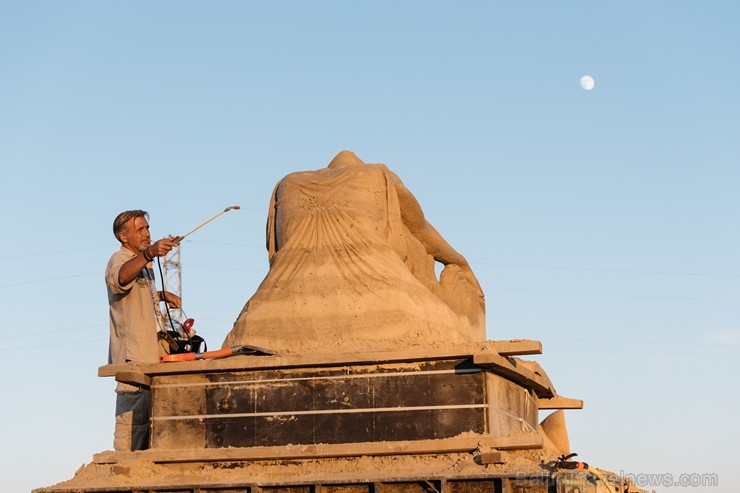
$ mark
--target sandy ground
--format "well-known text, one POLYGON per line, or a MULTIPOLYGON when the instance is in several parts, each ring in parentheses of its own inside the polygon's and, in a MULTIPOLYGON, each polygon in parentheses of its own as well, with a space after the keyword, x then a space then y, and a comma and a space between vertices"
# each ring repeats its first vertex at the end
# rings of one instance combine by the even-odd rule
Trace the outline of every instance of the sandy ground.
POLYGON ((221 486, 251 484, 267 485, 292 484, 341 483, 387 481, 414 479, 457 478, 512 476, 538 476, 547 475, 549 471, 546 464, 555 458, 552 452, 542 449, 531 451, 514 451, 502 453, 503 464, 480 464, 480 452, 419 455, 367 456, 325 459, 309 459, 211 462, 205 463, 156 463, 151 460, 135 458, 113 464, 91 463, 79 469, 71 480, 35 492, 75 491, 80 488, 127 487, 145 488, 178 485, 221 486))

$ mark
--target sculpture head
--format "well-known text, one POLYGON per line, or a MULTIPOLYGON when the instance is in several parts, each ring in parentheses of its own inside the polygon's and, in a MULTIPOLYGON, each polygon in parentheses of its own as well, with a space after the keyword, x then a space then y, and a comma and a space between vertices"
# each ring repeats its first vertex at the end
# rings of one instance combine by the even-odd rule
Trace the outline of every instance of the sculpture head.
POLYGON ((341 150, 332 160, 327 167, 331 169, 336 168, 344 168, 353 166, 364 165, 365 163, 354 153, 350 151, 346 150, 341 150))

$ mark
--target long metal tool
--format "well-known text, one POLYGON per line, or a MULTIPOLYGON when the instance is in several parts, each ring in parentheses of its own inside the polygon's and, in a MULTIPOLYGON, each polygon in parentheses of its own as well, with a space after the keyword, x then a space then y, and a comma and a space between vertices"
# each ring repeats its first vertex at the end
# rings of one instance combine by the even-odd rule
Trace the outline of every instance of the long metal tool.
POLYGON ((185 238, 204 226, 217 218, 221 215, 231 210, 239 210, 241 206, 230 206, 204 222, 196 227, 192 230, 185 234, 179 237, 179 241, 181 241, 185 238))

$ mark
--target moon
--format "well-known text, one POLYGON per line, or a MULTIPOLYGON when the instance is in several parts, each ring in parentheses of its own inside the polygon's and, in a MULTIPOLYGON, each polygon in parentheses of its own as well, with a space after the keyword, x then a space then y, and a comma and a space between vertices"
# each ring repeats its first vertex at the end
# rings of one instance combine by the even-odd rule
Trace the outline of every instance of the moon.
POLYGON ((594 88, 595 84, 594 78, 589 75, 585 75, 580 78, 580 85, 583 90, 590 91, 594 88))

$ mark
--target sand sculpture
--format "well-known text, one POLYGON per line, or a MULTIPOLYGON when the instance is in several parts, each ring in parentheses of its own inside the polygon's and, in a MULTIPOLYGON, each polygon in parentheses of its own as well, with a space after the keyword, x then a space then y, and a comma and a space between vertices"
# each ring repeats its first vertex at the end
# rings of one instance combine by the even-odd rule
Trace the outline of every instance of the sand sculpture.
POLYGON ((350 151, 342 151, 324 169, 291 173, 278 182, 271 197, 267 226, 267 244, 271 269, 253 296, 249 299, 224 342, 225 347, 246 344, 269 348, 284 354, 306 352, 339 352, 395 349, 399 346, 441 345, 485 340, 484 294, 466 259, 451 246, 426 219, 418 202, 398 177, 383 164, 366 164, 350 151), (438 279, 435 273, 435 261, 445 265, 438 279))
POLYGON ((427 222, 417 201, 397 176, 382 164, 365 164, 351 152, 341 151, 325 169, 288 174, 273 190, 266 233, 271 270, 246 304, 224 345, 254 345, 276 350, 279 354, 240 354, 222 359, 136 365, 104 365, 98 375, 152 389, 150 449, 136 452, 106 451, 97 455, 70 480, 35 493, 110 493, 128 491, 171 493, 187 491, 292 493, 302 491, 329 493, 506 491, 533 493, 547 491, 640 492, 625 479, 572 460, 563 409, 581 409, 582 401, 559 396, 541 365, 518 357, 542 353, 538 340, 485 341, 483 293, 466 260, 427 222), (539 424, 541 410, 555 410, 539 424), (435 261, 445 265, 437 278, 435 261))

